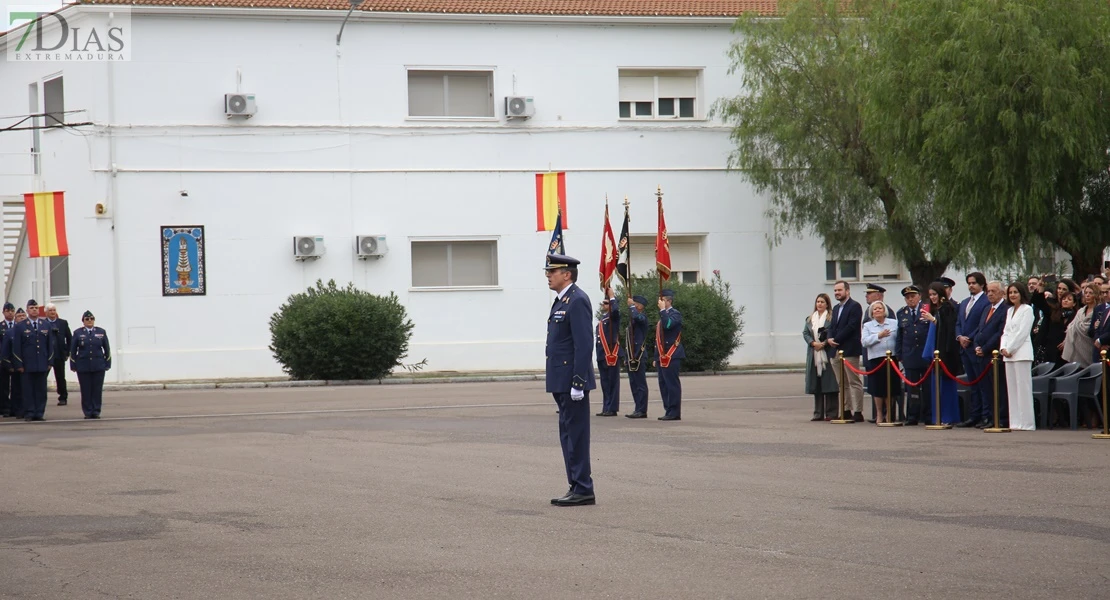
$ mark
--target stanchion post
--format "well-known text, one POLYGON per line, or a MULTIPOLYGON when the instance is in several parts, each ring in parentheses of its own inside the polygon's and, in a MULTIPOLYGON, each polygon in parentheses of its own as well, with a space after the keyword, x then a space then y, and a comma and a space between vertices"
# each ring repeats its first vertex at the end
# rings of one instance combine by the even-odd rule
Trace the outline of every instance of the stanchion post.
POLYGON ((994 426, 990 428, 984 428, 983 431, 987 433, 1003 433, 1012 431, 1008 428, 1001 428, 999 424, 999 411, 1000 407, 998 370, 999 354, 999 350, 993 350, 992 355, 991 366, 992 372, 993 388, 994 426))
POLYGON ((934 414, 934 424, 925 426, 927 430, 940 430, 951 429, 953 425, 941 423, 940 377, 941 371, 941 363, 939 355, 939 350, 934 350, 933 370, 934 374, 934 395, 935 399, 934 414))
POLYGON ((1095 439, 1110 439, 1110 419, 1108 419, 1107 410, 1107 350, 1103 349, 1100 353, 1102 368, 1102 380, 1101 384, 1102 390, 1102 411, 1103 429, 1102 433, 1098 433, 1091 435, 1095 439))
POLYGON ((837 354, 840 372, 839 409, 838 418, 830 421, 831 423, 840 424, 853 423, 855 420, 847 420, 843 418, 844 412, 847 385, 844 361, 844 353, 841 349, 837 354))
POLYGON ((892 381, 892 372, 893 366, 892 351, 886 350, 886 388, 887 392, 886 396, 887 404, 887 421, 877 424, 882 427, 887 427, 902 426, 903 422, 892 422, 891 415, 896 410, 893 404, 891 387, 892 381))

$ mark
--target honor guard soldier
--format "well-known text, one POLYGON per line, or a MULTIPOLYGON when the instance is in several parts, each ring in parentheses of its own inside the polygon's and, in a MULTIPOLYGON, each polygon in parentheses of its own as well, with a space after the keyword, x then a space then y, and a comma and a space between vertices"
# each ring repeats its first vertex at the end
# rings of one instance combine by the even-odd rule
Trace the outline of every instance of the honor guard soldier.
POLYGON ((665 412, 658 420, 669 421, 681 419, 681 385, 679 375, 681 361, 685 356, 684 348, 681 344, 682 322, 682 314, 673 307, 674 290, 662 290, 658 305, 660 316, 656 330, 657 369, 659 385, 665 412))
POLYGON ((593 371, 593 336, 591 331, 593 320, 591 303, 587 295, 576 284, 579 260, 564 255, 548 254, 545 268, 549 287, 557 296, 550 310, 547 328, 546 351, 546 391, 552 393, 559 409, 559 434, 569 488, 566 495, 551 500, 552 504, 558 506, 578 506, 596 504, 590 464, 589 390, 596 388, 593 371))
POLYGON ((648 349, 647 340, 648 321, 644 311, 647 300, 642 296, 631 296, 628 302, 630 317, 628 332, 628 346, 625 351, 627 355, 627 365, 631 391, 634 403, 634 413, 624 415, 628 418, 646 418, 647 414, 648 390, 646 379, 647 364, 650 360, 650 353, 648 349))
POLYGON ((13 342, 12 363, 16 370, 22 372, 25 413, 24 418, 28 421, 43 421, 47 399, 47 376, 52 366, 54 354, 53 337, 50 330, 38 317, 38 303, 32 299, 27 302, 28 320, 17 325, 13 342))
MULTIPOLYGON (((13 398, 18 398, 21 396, 12 393, 11 384, 12 380, 10 364, 0 355, 0 417, 12 417, 19 411, 13 402, 13 398)), ((14 314, 15 306, 8 302, 3 305, 3 319, 0 323, 0 345, 10 329, 14 330, 15 325, 14 314)), ((0 354, 6 354, 0 350, 0 354)))
POLYGON ((625 354, 624 348, 620 346, 620 316, 618 303, 611 288, 606 288, 606 299, 601 302, 602 316, 597 327, 597 361, 603 397, 602 411, 595 416, 607 417, 616 416, 619 410, 620 376, 620 364, 625 354))
POLYGON ((102 395, 105 372, 111 368, 111 358, 109 341, 104 329, 95 326, 95 319, 92 311, 85 311, 82 317, 83 326, 73 333, 70 351, 70 368, 77 373, 81 395, 82 410, 86 419, 99 419, 102 406, 102 395))

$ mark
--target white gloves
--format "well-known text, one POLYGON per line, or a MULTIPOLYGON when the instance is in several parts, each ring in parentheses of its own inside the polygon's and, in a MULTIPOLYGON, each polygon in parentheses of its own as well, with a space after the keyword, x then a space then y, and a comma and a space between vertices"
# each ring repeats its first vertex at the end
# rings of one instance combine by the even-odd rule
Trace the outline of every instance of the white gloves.
POLYGON ((584 391, 576 388, 572 388, 570 392, 570 396, 573 401, 580 401, 585 397, 584 391))

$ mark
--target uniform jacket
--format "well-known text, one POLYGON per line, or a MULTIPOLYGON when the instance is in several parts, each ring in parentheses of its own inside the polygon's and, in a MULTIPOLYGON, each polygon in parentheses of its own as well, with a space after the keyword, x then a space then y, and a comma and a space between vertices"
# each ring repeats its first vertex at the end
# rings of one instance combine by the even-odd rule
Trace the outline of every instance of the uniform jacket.
MULTIPOLYGON (((956 337, 965 336, 973 340, 985 313, 989 309, 990 303, 985 292, 980 294, 979 299, 972 304, 970 314, 967 313, 967 307, 973 297, 968 297, 961 302, 958 307, 956 330, 956 337)), ((975 357, 974 345, 970 344, 967 348, 961 348, 961 354, 970 357, 975 357)))
POLYGON ((684 346, 679 339, 683 326, 683 321, 681 313, 676 309, 673 307, 660 311, 659 328, 661 332, 661 340, 657 340, 657 353, 666 354, 670 352, 677 342, 677 347, 671 355, 671 359, 680 359, 685 358, 684 346))
POLYGON ((16 325, 11 353, 12 367, 17 369, 22 368, 28 373, 46 372, 50 371, 53 365, 54 351, 54 337, 51 329, 45 321, 33 321, 29 319, 16 325))
POLYGON ((55 362, 62 362, 67 359, 70 353, 72 334, 68 322, 64 319, 58 318, 53 321, 47 319, 44 321, 48 326, 52 328, 54 337, 54 345, 56 353, 54 358, 55 362))
POLYGON ((577 285, 572 283, 567 289, 562 299, 557 299, 551 308, 549 316, 546 346, 546 391, 550 393, 569 393, 572 388, 583 390, 595 389, 593 362, 593 315, 589 298, 577 285))
POLYGON ((70 357, 71 369, 77 372, 92 372, 105 371, 111 369, 111 357, 109 341, 104 329, 98 327, 88 328, 82 327, 73 333, 70 350, 70 357))
POLYGON ((12 353, 14 342, 14 335, 17 323, 13 321, 9 324, 7 320, 0 322, 0 328, 3 332, 3 336, 0 340, 0 364, 3 368, 8 369, 14 368, 12 364, 12 353))
POLYGON ((862 306, 856 301, 850 298, 844 302, 834 306, 832 323, 827 329, 827 336, 837 342, 836 351, 843 351, 845 357, 858 357, 862 355, 862 306))
POLYGON ((981 348, 984 355, 982 359, 990 360, 992 352, 999 349, 1007 310, 1011 306, 1004 299, 992 315, 989 310, 992 305, 988 302, 986 310, 982 313, 981 322, 972 343, 972 349, 981 348))
POLYGON ((625 350, 623 342, 620 338, 620 314, 617 299, 608 299, 609 307, 609 312, 601 317, 597 330, 596 357, 599 365, 607 365, 606 355, 602 341, 602 335, 610 350, 617 347, 617 362, 614 366, 619 367, 621 361, 625 356, 625 350))
POLYGON ((1006 322, 1004 326, 1000 346, 1013 356, 1004 359, 1005 362, 1022 361, 1033 361, 1033 347, 1030 336, 1033 318, 1032 306, 1026 303, 1015 307, 1010 307, 1006 314, 1006 322))
POLYGON ((926 369, 930 362, 922 356, 925 347, 929 329, 929 323, 920 320, 920 304, 915 317, 914 311, 907 306, 900 309, 897 313, 898 328, 896 336, 895 353, 904 367, 908 369, 926 369))
POLYGON ((629 337, 631 342, 626 351, 626 357, 629 361, 629 371, 638 371, 646 368, 646 364, 650 362, 652 354, 650 346, 647 342, 648 321, 647 316, 634 305, 630 309, 629 337))

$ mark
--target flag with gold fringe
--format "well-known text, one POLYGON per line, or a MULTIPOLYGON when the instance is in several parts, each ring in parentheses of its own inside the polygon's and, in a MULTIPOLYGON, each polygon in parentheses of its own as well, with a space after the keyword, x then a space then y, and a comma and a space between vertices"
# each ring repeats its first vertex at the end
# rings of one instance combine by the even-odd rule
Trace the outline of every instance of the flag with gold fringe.
POLYGON ((599 273, 601 289, 604 290, 608 287, 611 279, 617 267, 617 251, 613 231, 610 223, 608 201, 606 200, 605 212, 599 269, 599 273))
POLYGON ((658 199, 658 224, 656 244, 656 252, 657 270, 661 280, 669 280, 671 273, 671 259, 667 229, 665 222, 661 191, 657 193, 658 199))
POLYGON ((536 203, 537 231, 545 231, 554 230, 557 223, 564 229, 568 228, 567 217, 565 172, 536 173, 536 203))
POLYGON ((64 192, 42 192, 24 194, 26 227, 30 258, 40 257, 69 256, 66 234, 64 208, 64 192))

